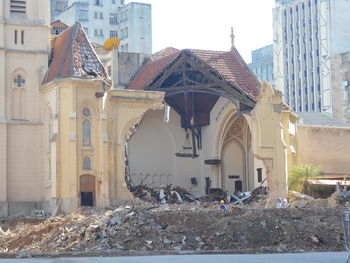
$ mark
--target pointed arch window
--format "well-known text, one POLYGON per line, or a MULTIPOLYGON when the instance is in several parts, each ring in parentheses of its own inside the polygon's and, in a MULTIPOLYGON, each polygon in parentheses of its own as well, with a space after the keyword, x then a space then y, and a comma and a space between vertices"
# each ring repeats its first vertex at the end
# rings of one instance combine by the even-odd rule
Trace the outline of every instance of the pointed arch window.
POLYGON ((16 70, 12 76, 12 80, 11 109, 11 117, 12 119, 21 120, 25 120, 27 115, 26 109, 25 90, 26 82, 25 78, 26 74, 21 70, 16 70))
POLYGON ((89 170, 93 169, 91 167, 91 159, 89 157, 85 157, 83 160, 83 170, 89 170))
POLYGON ((91 146, 91 124, 89 120, 85 119, 83 122, 83 145, 86 146, 91 146))

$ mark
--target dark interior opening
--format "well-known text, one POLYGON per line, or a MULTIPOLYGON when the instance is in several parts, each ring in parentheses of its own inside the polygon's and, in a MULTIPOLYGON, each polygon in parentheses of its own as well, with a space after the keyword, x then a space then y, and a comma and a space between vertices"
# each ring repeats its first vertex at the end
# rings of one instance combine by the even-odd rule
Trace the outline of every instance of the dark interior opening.
POLYGON ((81 192, 81 206, 93 206, 93 192, 81 192))
POLYGON ((237 180, 236 182, 235 180, 235 192, 243 192, 243 185, 241 180, 237 180))

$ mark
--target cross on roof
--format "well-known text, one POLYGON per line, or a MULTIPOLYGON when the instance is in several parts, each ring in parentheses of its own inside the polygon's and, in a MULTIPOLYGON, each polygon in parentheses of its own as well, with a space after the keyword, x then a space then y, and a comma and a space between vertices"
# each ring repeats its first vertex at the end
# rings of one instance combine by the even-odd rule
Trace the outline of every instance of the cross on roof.
POLYGON ((14 81, 15 84, 16 82, 17 87, 21 88, 25 82, 25 81, 22 77, 21 75, 17 75, 13 81, 14 81))
POLYGON ((231 36, 230 34, 231 40, 231 50, 235 49, 234 48, 234 41, 235 37, 233 27, 231 27, 231 36))

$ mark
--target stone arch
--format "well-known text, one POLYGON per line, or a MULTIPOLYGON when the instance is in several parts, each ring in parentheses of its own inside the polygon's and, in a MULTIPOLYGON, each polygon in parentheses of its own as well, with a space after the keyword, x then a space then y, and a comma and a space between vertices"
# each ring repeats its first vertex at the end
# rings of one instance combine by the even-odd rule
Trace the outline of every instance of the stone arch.
POLYGON ((216 130, 217 130, 215 138, 214 149, 214 155, 219 156, 221 155, 221 150, 223 142, 224 134, 226 130, 229 125, 227 124, 230 122, 235 118, 236 118, 237 108, 233 105, 231 105, 223 114, 218 125, 216 130))
POLYGON ((235 190, 234 183, 240 180, 243 184, 243 191, 247 191, 247 185, 246 164, 247 160, 246 159, 246 151, 244 147, 240 141, 235 138, 230 138, 225 144, 222 148, 221 158, 222 160, 221 183, 221 187, 226 191, 231 193, 235 190), (234 177, 239 176, 239 179, 234 177))
POLYGON ((99 115, 100 111, 97 105, 90 100, 87 99, 83 101, 77 106, 77 117, 82 117, 82 110, 85 108, 89 108, 92 112, 93 116, 97 119, 95 120, 99 120, 100 116, 99 115))

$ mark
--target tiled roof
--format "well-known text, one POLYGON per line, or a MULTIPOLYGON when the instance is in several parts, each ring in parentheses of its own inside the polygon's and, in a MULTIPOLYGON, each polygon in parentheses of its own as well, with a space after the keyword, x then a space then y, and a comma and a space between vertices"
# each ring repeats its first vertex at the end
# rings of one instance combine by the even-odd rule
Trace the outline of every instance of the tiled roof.
POLYGON ((96 43, 91 43, 91 44, 95 51, 98 55, 105 55, 110 53, 110 51, 107 51, 103 46, 103 45, 96 43))
POLYGON ((48 71, 42 83, 47 83, 55 79, 77 77, 91 79, 98 78, 110 81, 105 69, 89 41, 84 31, 79 23, 75 23, 74 25, 55 37, 54 36, 51 54, 51 58, 48 71))
MULTIPOLYGON (((171 54, 151 62, 143 68, 129 86, 130 89, 143 89, 160 73, 182 52, 188 52, 202 61, 223 77, 224 80, 239 88, 252 98, 252 99, 257 100, 261 89, 261 83, 250 70, 236 49, 229 51, 188 50, 184 50, 175 52, 171 49, 172 52, 163 52, 166 54, 170 53, 171 54)), ((158 52, 158 57, 160 52, 158 52)))
POLYGON ((142 90, 174 60, 180 52, 181 51, 178 51, 166 56, 159 59, 157 59, 145 65, 132 81, 129 86, 129 89, 140 90, 142 90))
POLYGON ((60 20, 57 20, 55 21, 50 24, 52 28, 62 28, 66 29, 70 27, 64 23, 60 20))

